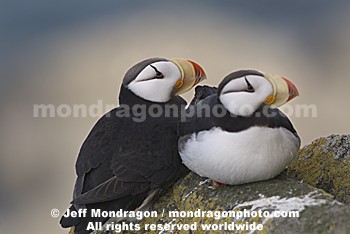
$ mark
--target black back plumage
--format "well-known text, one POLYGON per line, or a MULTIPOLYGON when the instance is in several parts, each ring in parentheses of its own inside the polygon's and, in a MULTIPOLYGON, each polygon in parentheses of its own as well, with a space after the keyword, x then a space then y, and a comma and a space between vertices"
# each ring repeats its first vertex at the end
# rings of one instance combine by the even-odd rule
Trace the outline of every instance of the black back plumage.
MULTIPOLYGON (((76 164, 77 179, 75 186, 71 210, 76 210, 85 207, 89 209, 99 208, 105 210, 133 210, 139 206, 152 190, 158 188, 165 189, 173 183, 187 171, 183 165, 178 154, 177 145, 178 138, 176 132, 176 126, 179 115, 169 115, 170 117, 164 118, 164 114, 158 117, 151 117, 146 108, 154 104, 135 95, 122 84, 119 98, 120 106, 105 114, 95 125, 81 147, 76 164), (142 108, 144 116, 139 116, 142 108), (140 119, 145 117, 144 122, 140 119)), ((89 217, 83 218, 61 218, 61 223, 63 227, 75 226, 75 233, 85 233, 86 226, 89 221, 106 221, 106 219, 93 219, 89 217)), ((157 103, 161 106, 173 105, 178 107, 178 113, 187 103, 180 97, 174 97, 165 103, 157 103)))

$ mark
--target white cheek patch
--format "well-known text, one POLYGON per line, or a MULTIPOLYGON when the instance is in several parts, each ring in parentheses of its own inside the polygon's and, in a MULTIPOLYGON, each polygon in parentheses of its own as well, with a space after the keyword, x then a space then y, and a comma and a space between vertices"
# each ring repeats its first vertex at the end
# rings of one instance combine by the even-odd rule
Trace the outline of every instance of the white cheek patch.
POLYGON ((235 100, 235 96, 237 96, 233 93, 229 93, 221 95, 220 96, 220 100, 221 102, 228 111, 233 114, 239 113, 238 110, 239 107, 237 102, 235 100))
POLYGON ((235 79, 226 84, 222 90, 221 93, 222 94, 229 92, 238 92, 246 90, 246 84, 243 78, 237 78, 239 79, 235 79))
POLYGON ((172 87, 162 80, 156 79, 151 79, 153 80, 139 82, 131 83, 127 87, 136 95, 144 99, 154 102, 165 102, 169 100, 171 95, 172 89, 172 87))
POLYGON ((231 113, 235 115, 242 116, 249 116, 253 114, 263 103, 267 97, 271 94, 273 90, 271 84, 264 77, 256 76, 245 76, 254 89, 254 92, 247 92, 247 84, 244 78, 240 78, 233 80, 226 85, 221 91, 220 100, 227 110, 231 113))
POLYGON ((260 105, 260 104, 255 101, 257 100, 251 100, 255 98, 254 97, 251 93, 239 92, 235 92, 237 93, 227 93, 223 95, 220 96, 220 100, 226 109, 231 113, 235 115, 242 116, 249 116, 253 114, 260 105))
POLYGON ((262 77, 260 77, 256 80, 254 80, 254 83, 257 83, 258 87, 259 88, 255 91, 260 98, 260 102, 262 99, 264 102, 266 98, 273 93, 273 88, 270 82, 264 78, 262 77))
POLYGON ((142 81, 146 81, 151 79, 155 77, 156 73, 154 69, 147 67, 146 68, 139 73, 139 74, 131 83, 139 82, 142 81))
POLYGON ((176 83, 181 77, 181 73, 179 69, 176 65, 171 62, 166 61, 162 61, 151 64, 153 66, 160 72, 163 74, 164 78, 155 78, 157 72, 150 65, 140 72, 138 76, 134 80, 129 83, 128 88, 136 95, 144 99, 155 102, 164 102, 168 101, 171 97, 173 89, 176 83))
POLYGON ((176 81, 181 78, 181 72, 177 66, 172 62, 160 62, 152 64, 154 66, 163 74, 165 79, 176 79, 176 81))

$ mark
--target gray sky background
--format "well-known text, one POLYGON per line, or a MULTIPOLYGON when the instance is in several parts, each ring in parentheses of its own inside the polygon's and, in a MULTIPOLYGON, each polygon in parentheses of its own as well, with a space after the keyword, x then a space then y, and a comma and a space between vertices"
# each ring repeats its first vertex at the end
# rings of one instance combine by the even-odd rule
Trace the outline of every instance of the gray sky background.
MULTIPOLYGON (((9 228, 11 233, 68 233, 58 226, 59 219, 50 218, 51 208, 66 209, 70 200, 75 177, 74 164, 82 142, 98 118, 87 117, 83 118, 33 118, 33 104, 40 104, 82 104, 91 105, 100 100, 106 105, 117 104, 119 86, 126 70, 138 61, 150 57, 160 56, 169 58, 178 57, 192 59, 204 67, 208 76, 206 84, 217 85, 224 76, 235 70, 249 68, 285 76, 296 84, 301 95, 290 103, 291 108, 303 104, 316 105, 317 117, 302 117, 290 116, 302 139, 304 145, 319 137, 335 133, 350 133, 349 115, 350 57, 349 3, 338 1, 271 1, 183 1, 141 1, 129 0, 101 1, 29 1, 2 1, 0 11, 0 103, 2 107, 0 118, 0 231, 9 228)), ((194 93, 190 92, 184 96, 188 101, 194 93)))

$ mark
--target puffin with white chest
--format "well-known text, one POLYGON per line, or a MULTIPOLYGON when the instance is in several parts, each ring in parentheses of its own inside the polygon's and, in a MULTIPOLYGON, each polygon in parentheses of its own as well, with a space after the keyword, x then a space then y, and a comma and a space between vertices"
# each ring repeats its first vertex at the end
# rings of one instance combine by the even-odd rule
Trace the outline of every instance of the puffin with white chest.
MULTIPOLYGON (((207 177, 213 180, 214 184, 227 184, 234 185, 270 179, 278 175, 292 160, 297 155, 300 145, 300 139, 290 120, 280 111, 276 107, 283 105, 299 94, 295 85, 288 80, 280 76, 266 74, 253 70, 240 70, 230 74, 222 80, 214 94, 210 95, 187 108, 187 118, 179 125, 178 132, 180 137, 178 146, 180 155, 184 164, 191 170, 203 177, 207 177)), ((197 87, 195 91, 202 91, 201 93, 210 93, 215 88, 203 87, 197 87), (205 88, 210 91, 205 92, 205 88)))

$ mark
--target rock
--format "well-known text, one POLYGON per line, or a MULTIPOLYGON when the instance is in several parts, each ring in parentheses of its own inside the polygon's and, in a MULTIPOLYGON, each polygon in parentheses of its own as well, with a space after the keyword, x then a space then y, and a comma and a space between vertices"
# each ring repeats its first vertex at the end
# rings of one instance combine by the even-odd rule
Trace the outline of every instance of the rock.
POLYGON ((301 149, 297 158, 291 164, 288 168, 287 173, 288 175, 296 178, 312 186, 322 189, 331 194, 339 201, 350 204, 350 135, 331 135, 325 138, 323 137, 318 139, 301 149))
MULTIPOLYGON (((222 224, 224 229, 229 230, 227 225, 232 223, 239 224, 263 224, 262 230, 257 233, 344 233, 350 229, 350 207, 334 200, 331 195, 321 190, 281 175, 277 178, 271 180, 235 186, 213 187, 210 180, 200 177, 193 173, 189 173, 186 177, 179 181, 163 196, 155 203, 153 208, 158 212, 158 218, 147 218, 142 221, 141 226, 143 231, 147 224, 158 224, 179 225, 183 224, 196 225, 196 230, 183 232, 178 230, 179 226, 175 228, 174 233, 203 233, 202 224, 222 224), (186 216, 190 215, 185 211, 214 211, 219 212, 228 211, 243 212, 245 209, 250 212, 254 211, 285 212, 299 212, 299 217, 292 217, 286 218, 278 217, 249 217, 241 218, 228 217, 212 218, 202 214, 197 217, 182 217, 181 214, 186 216), (178 214, 181 217, 169 217, 169 211, 183 211, 178 214)), ((219 233, 216 229, 206 233, 219 233)), ((253 233, 249 231, 242 231, 245 233, 253 233)), ((218 213, 223 216, 226 213, 218 213)), ((168 231, 159 233, 170 233, 168 231)))
POLYGON ((141 221, 123 222, 123 230, 131 225, 139 225, 139 231, 125 231, 125 233, 216 233, 224 231, 238 233, 349 233, 350 227, 350 206, 340 202, 350 203, 350 135, 332 135, 325 138, 319 138, 299 151, 299 156, 292 163, 285 172, 272 180, 234 186, 213 187, 212 182, 191 172, 185 177, 177 182, 154 204, 153 209, 157 213, 157 217, 146 218, 141 221), (283 216, 288 214, 296 217, 274 217, 266 216, 267 213, 279 212, 283 216), (243 225, 243 231, 237 231, 237 226, 232 225, 243 225), (191 230, 186 232, 182 229, 187 228, 191 230), (243 214, 250 214, 245 217, 240 216, 243 214), (210 231, 204 231, 205 226, 210 231), (338 201, 333 199, 334 195, 338 201), (161 230, 167 228, 172 230, 161 230))

